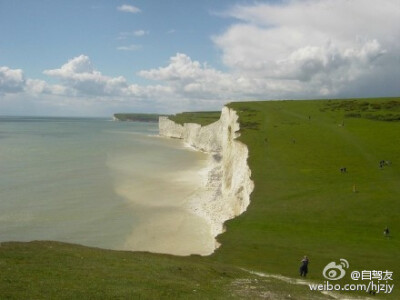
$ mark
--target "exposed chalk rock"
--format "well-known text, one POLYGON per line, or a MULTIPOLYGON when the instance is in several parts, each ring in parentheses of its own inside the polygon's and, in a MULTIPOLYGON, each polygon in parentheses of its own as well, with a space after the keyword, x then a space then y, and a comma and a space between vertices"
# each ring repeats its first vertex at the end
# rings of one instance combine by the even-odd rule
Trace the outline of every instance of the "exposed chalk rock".
MULTIPOLYGON (((244 212, 247 208, 250 202, 250 195, 254 188, 254 182, 250 179, 251 171, 247 163, 248 153, 248 149, 246 145, 236 140, 240 127, 236 111, 227 107, 223 107, 219 120, 207 126, 200 126, 199 124, 187 123, 182 126, 170 120, 166 117, 159 117, 159 132, 161 136, 183 139, 189 145, 195 148, 210 153, 210 162, 206 181, 203 188, 198 191, 192 196, 187 205, 192 212, 204 218, 211 225, 212 235, 215 237, 224 231, 224 222, 237 216, 244 212)), ((216 248, 219 246, 216 241, 216 248)))

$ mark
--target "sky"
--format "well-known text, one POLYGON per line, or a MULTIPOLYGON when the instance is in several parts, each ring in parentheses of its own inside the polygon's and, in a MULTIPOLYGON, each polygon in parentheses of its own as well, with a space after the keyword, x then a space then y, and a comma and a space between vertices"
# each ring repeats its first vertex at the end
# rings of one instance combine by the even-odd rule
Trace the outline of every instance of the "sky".
POLYGON ((73 116, 109 116, 117 112, 168 113, 202 110, 220 110, 224 104, 234 101, 297 99, 313 99, 400 96, 400 0, 276 0, 272 1, 224 0, 68 0, 0 0, 0 115, 73 116))

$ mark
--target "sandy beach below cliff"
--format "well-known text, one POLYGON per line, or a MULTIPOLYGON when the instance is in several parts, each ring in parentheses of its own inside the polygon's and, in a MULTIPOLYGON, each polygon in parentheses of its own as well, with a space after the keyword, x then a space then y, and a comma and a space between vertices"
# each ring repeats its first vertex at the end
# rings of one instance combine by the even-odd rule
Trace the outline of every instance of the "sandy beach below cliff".
POLYGON ((165 160, 162 172, 153 172, 147 170, 147 178, 133 182, 125 178, 140 178, 135 174, 135 169, 129 168, 122 169, 126 165, 122 162, 114 161, 113 169, 117 171, 116 178, 116 192, 130 203, 135 212, 136 223, 126 240, 123 248, 127 250, 142 251, 180 255, 189 255, 193 254, 208 255, 215 250, 215 241, 209 221, 188 208, 188 203, 199 200, 205 196, 209 165, 210 164, 209 155, 187 147, 182 141, 162 138, 161 142, 169 144, 183 155, 195 159, 191 164, 175 161, 169 163, 165 160), (139 190, 144 191, 142 195, 137 194, 139 190))

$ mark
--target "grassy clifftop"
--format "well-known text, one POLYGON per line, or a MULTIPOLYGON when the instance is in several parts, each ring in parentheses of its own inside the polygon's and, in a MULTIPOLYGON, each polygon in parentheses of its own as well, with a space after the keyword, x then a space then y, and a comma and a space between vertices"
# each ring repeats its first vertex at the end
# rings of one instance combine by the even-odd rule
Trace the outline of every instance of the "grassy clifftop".
MULTIPOLYGON (((239 217, 227 222, 227 231, 218 238, 222 245, 212 258, 216 261, 244 266, 248 268, 277 273, 293 277, 297 276, 297 262, 304 255, 308 255, 311 261, 309 278, 323 281, 322 270, 327 263, 343 258, 349 261, 351 270, 389 270, 400 275, 400 262, 397 258, 400 253, 400 216, 400 124, 393 116, 399 113, 400 98, 386 99, 369 99, 326 101, 290 101, 233 103, 228 106, 238 111, 241 125, 241 139, 249 148, 249 162, 255 187, 248 210, 239 217), (393 234, 389 239, 383 236, 383 230, 387 225, 393 234), (390 165, 379 166, 381 160, 391 161, 390 165), (347 173, 340 173, 341 167, 346 167, 347 173)), ((400 298, 400 289, 394 288, 393 299, 400 298)))
POLYGON ((176 123, 183 125, 185 123, 195 123, 199 124, 203 126, 210 124, 216 121, 220 118, 221 112, 217 111, 206 111, 202 112, 185 112, 181 113, 171 116, 168 118, 176 123))
POLYGON ((305 291, 304 288, 279 281, 272 278, 261 278, 233 266, 211 262, 199 256, 181 257, 168 255, 139 252, 117 251, 99 249, 63 243, 42 241, 26 243, 3 243, 0 247, 0 265, 1 269, 0 286, 0 299, 139 299, 265 299, 265 295, 272 299, 284 299, 291 295, 297 295, 301 298, 308 299, 329 299, 316 292, 305 291))

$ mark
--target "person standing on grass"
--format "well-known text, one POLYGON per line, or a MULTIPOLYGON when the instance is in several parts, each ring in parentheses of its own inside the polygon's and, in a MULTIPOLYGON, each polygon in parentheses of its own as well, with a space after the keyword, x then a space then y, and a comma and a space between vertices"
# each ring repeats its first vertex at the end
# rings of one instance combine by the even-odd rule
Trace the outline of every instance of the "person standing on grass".
POLYGON ((389 229, 387 226, 384 230, 384 235, 385 237, 389 237, 389 232, 390 234, 389 229))
POLYGON ((306 276, 308 272, 308 266, 309 260, 307 256, 304 256, 304 257, 301 262, 300 271, 300 276, 306 277, 306 276))

